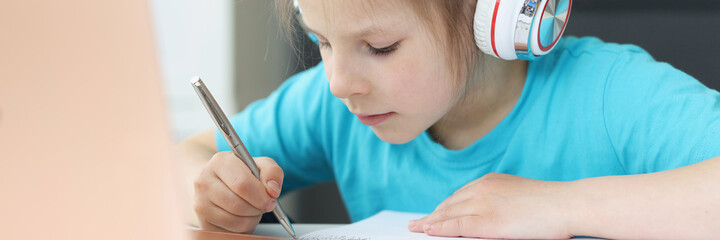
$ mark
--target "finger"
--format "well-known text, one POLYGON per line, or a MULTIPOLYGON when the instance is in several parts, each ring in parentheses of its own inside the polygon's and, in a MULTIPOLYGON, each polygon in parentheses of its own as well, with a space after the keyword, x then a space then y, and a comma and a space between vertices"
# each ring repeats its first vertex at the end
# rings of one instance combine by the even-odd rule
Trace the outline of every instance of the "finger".
POLYGON ((271 208, 263 209, 258 209, 234 193, 217 177, 214 177, 208 180, 208 185, 211 185, 205 195, 211 203, 234 215, 241 216, 255 216, 260 215, 272 209, 271 208))
POLYGON ((196 195, 196 199, 193 207, 199 221, 199 225, 200 229, 205 230, 225 232, 228 232, 228 230, 214 225, 207 221, 208 218, 214 217, 207 214, 212 214, 209 206, 211 205, 207 199, 200 196, 196 195))
POLYGON ((219 232, 228 232, 228 230, 222 228, 214 225, 208 222, 204 221, 200 221, 199 225, 200 227, 200 229, 205 230, 219 232))
POLYGON ((438 222, 428 224, 423 227, 425 233, 432 236, 455 237, 473 237, 494 238, 498 236, 487 231, 487 230, 492 228, 483 219, 483 217, 477 216, 462 216, 464 217, 453 218, 438 222))
POLYGON ((251 233, 259 222, 262 215, 254 216, 247 216, 247 217, 232 215, 219 207, 211 203, 205 204, 203 208, 195 209, 202 212, 201 228, 209 230, 218 230, 217 227, 224 231, 243 233, 251 233))
POLYGON ((412 225, 414 226, 410 230, 414 232, 424 232, 424 228, 426 225, 447 220, 449 219, 473 215, 477 215, 481 214, 479 208, 481 208, 477 202, 469 200, 467 200, 460 203, 448 206, 434 211, 429 215, 423 218, 416 220, 412 225))
POLYGON ((466 201, 473 197, 477 194, 476 187, 479 185, 477 184, 483 180, 481 177, 481 179, 477 179, 470 182, 458 189, 449 197, 438 205, 435 210, 437 210, 462 202, 466 201))
POLYGON ((212 167, 216 175, 230 190, 253 206, 258 209, 267 209, 272 203, 272 198, 268 195, 264 185, 255 177, 247 166, 231 152, 224 152, 216 154, 211 161, 215 161, 212 167))
POLYGON ((499 190, 506 189, 505 187, 507 182, 520 177, 502 173, 497 173, 493 172, 487 174, 480 178, 472 181, 458 189, 449 197, 447 199, 437 206, 435 210, 439 210, 448 206, 460 203, 476 197, 478 194, 491 195, 499 190))
POLYGON ((437 206, 434 211, 438 211, 443 209, 471 199, 474 195, 475 193, 468 191, 469 192, 461 191, 456 191, 455 193, 446 199, 437 206))
POLYGON ((260 170, 260 177, 261 181, 265 184, 267 193, 273 198, 279 197, 281 192, 284 175, 283 171, 277 163, 273 159, 265 157, 258 157, 254 158, 260 170))

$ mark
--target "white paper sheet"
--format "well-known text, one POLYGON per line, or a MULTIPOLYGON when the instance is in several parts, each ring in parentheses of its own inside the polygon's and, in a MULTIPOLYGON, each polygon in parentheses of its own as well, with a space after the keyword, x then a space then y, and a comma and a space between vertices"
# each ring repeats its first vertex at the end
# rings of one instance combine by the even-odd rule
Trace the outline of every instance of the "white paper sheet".
POLYGON ((425 214, 409 213, 390 211, 383 211, 371 217, 355 223, 340 227, 320 230, 301 236, 300 239, 307 240, 381 240, 429 239, 431 240, 450 239, 460 239, 458 238, 451 238, 435 237, 429 236, 423 233, 416 233, 408 231, 408 221, 425 217, 425 214))

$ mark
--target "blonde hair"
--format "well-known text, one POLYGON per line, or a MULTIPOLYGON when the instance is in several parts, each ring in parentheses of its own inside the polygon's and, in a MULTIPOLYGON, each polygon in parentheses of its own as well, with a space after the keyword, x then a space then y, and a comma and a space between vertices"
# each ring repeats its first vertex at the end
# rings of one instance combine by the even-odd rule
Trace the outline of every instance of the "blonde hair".
MULTIPOLYGON (((475 44, 473 32, 473 18, 476 0, 401 0, 405 3, 410 5, 424 25, 430 29, 435 30, 445 29, 444 34, 434 35, 437 41, 444 43, 438 49, 452 70, 452 74, 456 79, 455 83, 459 83, 464 79, 465 86, 458 88, 461 91, 467 88, 473 81, 469 80, 475 78, 476 63, 479 63, 482 56, 475 44), (437 17, 441 21, 434 21, 437 17)), ((296 54, 300 51, 292 44, 299 38, 306 38, 305 33, 299 28, 296 10, 292 0, 278 0, 276 6, 287 38, 296 54)))

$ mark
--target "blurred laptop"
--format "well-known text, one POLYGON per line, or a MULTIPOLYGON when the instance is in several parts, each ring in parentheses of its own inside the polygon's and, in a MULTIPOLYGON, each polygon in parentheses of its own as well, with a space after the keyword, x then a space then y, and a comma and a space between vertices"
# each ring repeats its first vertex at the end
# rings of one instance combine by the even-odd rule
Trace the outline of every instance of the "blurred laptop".
POLYGON ((64 0, 30 0, 26 1, 3 1, 0 5, 0 192, 0 239, 185 239, 175 173, 176 167, 171 161, 171 132, 166 115, 147 2, 143 0, 64 0))

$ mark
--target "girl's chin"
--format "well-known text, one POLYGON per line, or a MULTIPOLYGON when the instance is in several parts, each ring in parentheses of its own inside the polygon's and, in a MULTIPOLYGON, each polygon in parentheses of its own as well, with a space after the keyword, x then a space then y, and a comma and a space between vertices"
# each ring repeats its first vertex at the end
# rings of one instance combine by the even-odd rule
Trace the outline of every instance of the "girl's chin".
POLYGON ((413 133, 407 132, 406 133, 407 129, 389 129, 385 128, 379 129, 375 127, 372 127, 373 131, 378 138, 385 142, 393 144, 404 144, 409 142, 413 140, 419 136, 422 132, 413 133))

